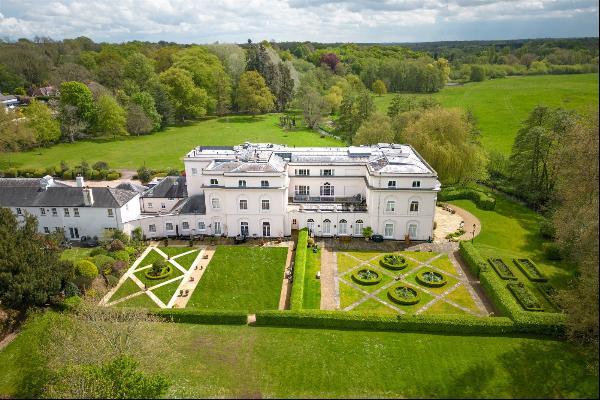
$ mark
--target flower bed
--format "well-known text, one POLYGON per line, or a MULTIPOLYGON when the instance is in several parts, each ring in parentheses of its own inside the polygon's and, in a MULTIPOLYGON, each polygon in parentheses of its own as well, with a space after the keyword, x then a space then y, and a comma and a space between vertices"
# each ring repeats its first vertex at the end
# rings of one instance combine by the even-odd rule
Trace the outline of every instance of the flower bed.
POLYGON ((539 282, 546 282, 548 279, 540 272, 535 264, 529 259, 525 258, 519 259, 513 259, 513 263, 517 266, 530 281, 539 282))
POLYGON ((401 285, 397 285, 388 289, 388 297, 394 302, 398 304, 405 305, 412 305, 416 304, 420 301, 420 297, 417 291, 410 287, 401 285))
POLYGON ((522 282, 516 283, 517 282, 507 283, 507 287, 523 308, 528 311, 543 311, 543 308, 539 301, 535 296, 522 282))
POLYGON ((160 270, 160 273, 155 275, 152 270, 151 268, 145 271, 144 272, 144 276, 149 279, 154 280, 158 280, 163 279, 169 276, 173 273, 173 267, 170 263, 160 270))
POLYGON ((393 254, 386 254, 380 261, 380 265, 387 269, 394 270, 400 270, 406 268, 408 264, 407 263, 405 258, 399 255, 393 254))
POLYGON ((364 285, 374 285, 382 281, 382 275, 370 269, 364 268, 359 270, 352 273, 352 279, 357 283, 364 285))
POLYGON ((498 258, 493 259, 489 257, 488 262, 500 277, 505 280, 517 280, 517 278, 514 274, 510 268, 502 259, 498 258))
POLYGON ((417 273, 416 278, 417 282, 425 286, 430 287, 441 287, 446 285, 447 281, 445 277, 440 273, 434 271, 428 270, 417 273))

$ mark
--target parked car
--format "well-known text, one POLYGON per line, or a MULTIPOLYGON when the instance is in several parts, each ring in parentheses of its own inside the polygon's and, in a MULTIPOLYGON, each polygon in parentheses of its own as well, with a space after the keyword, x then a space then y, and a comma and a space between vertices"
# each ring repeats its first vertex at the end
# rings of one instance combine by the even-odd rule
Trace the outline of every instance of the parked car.
POLYGON ((383 242, 384 240, 383 236, 378 234, 376 234, 371 236, 371 241, 378 243, 383 242))
POLYGON ((86 247, 97 247, 99 244, 97 237, 92 237, 82 236, 80 240, 80 242, 81 246, 86 247))

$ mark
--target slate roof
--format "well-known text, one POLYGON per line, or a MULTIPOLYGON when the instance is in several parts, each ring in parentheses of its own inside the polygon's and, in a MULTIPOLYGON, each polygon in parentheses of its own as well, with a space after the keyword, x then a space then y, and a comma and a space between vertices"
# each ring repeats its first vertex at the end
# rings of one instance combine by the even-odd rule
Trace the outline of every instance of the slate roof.
MULTIPOLYGON (((53 186, 43 190, 39 186, 35 187, 22 185, 18 183, 10 185, 3 181, 0 185, 0 206, 9 207, 87 207, 84 205, 83 188, 79 187, 59 186, 53 186)), ((91 207, 98 208, 119 208, 132 199, 138 194, 137 192, 113 188, 91 187, 94 202, 91 207)))
POLYGON ((118 189, 133 191, 140 193, 140 194, 149 189, 148 188, 147 186, 139 185, 132 182, 125 182, 116 186, 117 190, 118 189))
POLYGON ((203 194, 195 195, 189 197, 185 203, 184 203, 179 212, 181 214, 199 214, 203 215, 206 214, 205 197, 204 193, 203 194))
POLYGON ((161 181, 156 185, 149 189, 143 193, 142 197, 147 198, 183 198, 187 197, 187 193, 186 176, 167 176, 161 181))
MULTIPOLYGON (((11 186, 9 187, 31 187, 40 188, 40 178, 0 178, 0 188, 11 186)), ((58 187, 69 187, 69 185, 63 183, 55 180, 53 180, 53 186, 58 187)))

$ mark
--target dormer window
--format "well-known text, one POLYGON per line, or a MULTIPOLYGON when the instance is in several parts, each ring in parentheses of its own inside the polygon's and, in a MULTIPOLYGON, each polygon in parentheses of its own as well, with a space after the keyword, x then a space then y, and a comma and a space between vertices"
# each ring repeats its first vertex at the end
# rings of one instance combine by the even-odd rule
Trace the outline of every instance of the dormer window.
POLYGON ((412 183, 412 187, 415 188, 420 188, 421 186, 421 182, 419 181, 413 181, 412 183))
POLYGON ((219 184, 218 179, 210 179, 210 185, 217 185, 219 184))
POLYGON ((333 176, 334 174, 333 169, 325 169, 321 170, 321 176, 333 176))
POLYGON ((396 182, 395 180, 392 180, 388 181, 388 188, 391 189, 395 189, 396 187, 396 182))
POLYGON ((246 186, 246 181, 244 180, 239 180, 238 183, 238 187, 243 188, 247 187, 246 186))
POLYGON ((264 188, 268 188, 269 186, 269 181, 267 180, 262 180, 261 183, 261 187, 264 188))

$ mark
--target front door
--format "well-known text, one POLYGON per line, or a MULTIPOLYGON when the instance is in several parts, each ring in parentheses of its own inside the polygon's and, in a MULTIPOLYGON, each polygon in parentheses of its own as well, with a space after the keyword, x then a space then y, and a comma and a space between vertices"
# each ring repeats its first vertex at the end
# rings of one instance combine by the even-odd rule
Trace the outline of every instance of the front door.
POLYGON ((243 236, 249 236, 249 226, 247 222, 241 222, 240 227, 240 235, 243 236))
POLYGON ((263 222, 263 236, 265 237, 269 237, 270 235, 270 223, 268 222, 263 222))

